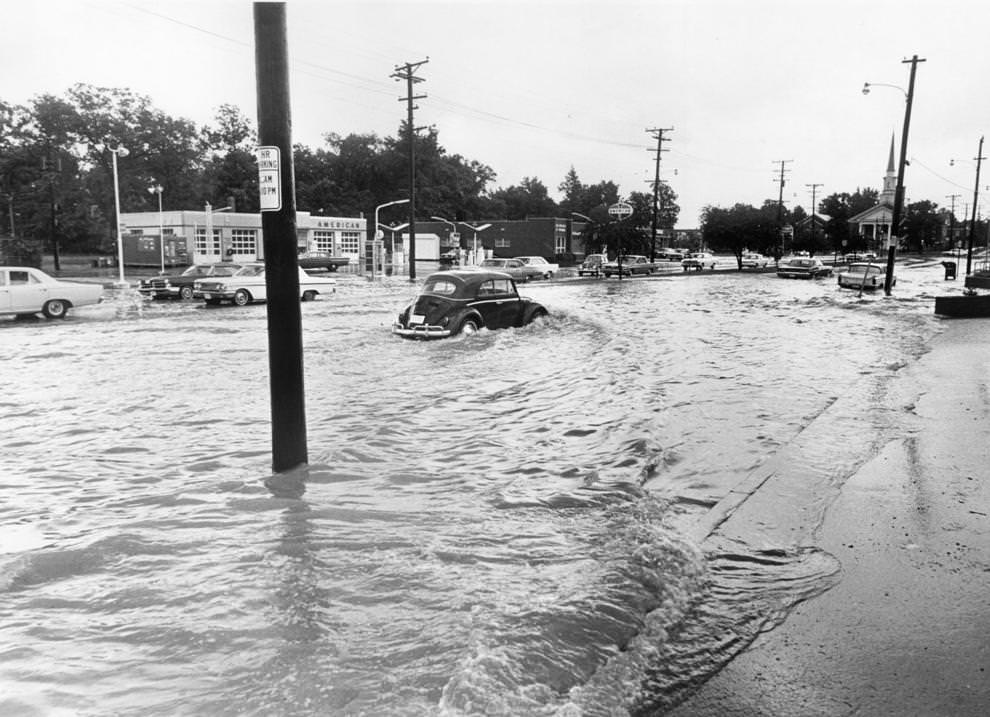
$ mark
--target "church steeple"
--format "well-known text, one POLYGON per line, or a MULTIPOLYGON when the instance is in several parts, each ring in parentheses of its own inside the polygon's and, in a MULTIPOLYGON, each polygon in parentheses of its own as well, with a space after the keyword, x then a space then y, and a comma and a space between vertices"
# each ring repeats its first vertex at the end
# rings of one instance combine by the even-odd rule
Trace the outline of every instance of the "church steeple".
POLYGON ((888 204, 892 207, 895 200, 897 179, 894 158, 895 145, 893 132, 892 133, 888 163, 886 173, 883 180, 883 188, 878 197, 878 204, 888 204))

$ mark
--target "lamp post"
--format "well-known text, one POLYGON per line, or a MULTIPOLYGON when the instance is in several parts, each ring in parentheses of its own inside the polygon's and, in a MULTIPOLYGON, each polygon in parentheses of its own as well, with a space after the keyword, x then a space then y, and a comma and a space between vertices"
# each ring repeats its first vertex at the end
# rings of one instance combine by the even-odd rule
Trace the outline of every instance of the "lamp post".
MULTIPOLYGON (((968 234, 967 245, 967 259, 966 276, 970 275, 972 264, 972 257, 975 227, 977 219, 977 207, 979 199, 979 187, 980 175, 984 137, 981 136, 976 160, 976 175, 974 189, 973 211, 968 234)), ((955 160, 950 158, 950 166, 954 165, 955 160)))
POLYGON ((123 239, 121 231, 118 168, 117 164, 118 156, 125 157, 128 155, 128 150, 124 146, 111 147, 108 145, 104 147, 112 153, 112 168, 114 188, 116 228, 117 238, 119 275, 118 288, 125 288, 129 286, 125 280, 124 275, 123 244, 123 239))
MULTIPOLYGON (((442 217, 436 216, 431 216, 430 218, 435 221, 439 221, 445 223, 451 227, 449 236, 447 241, 451 241, 453 237, 457 235, 457 227, 455 223, 442 217)), ((458 250, 460 249, 459 242, 458 243, 458 250)))
POLYGON ((884 287, 885 295, 890 296, 892 286, 897 242, 900 235, 900 224, 904 198, 904 186, 903 186, 907 144, 911 113, 917 64, 926 61, 915 55, 909 60, 903 60, 902 63, 911 63, 908 89, 905 93, 899 86, 880 83, 864 83, 863 94, 869 94, 870 86, 880 86, 893 87, 904 93, 906 99, 897 182, 893 212, 890 229, 888 233, 888 253, 884 287))
POLYGON ((478 226, 474 226, 466 222, 459 222, 473 231, 473 243, 474 265, 479 265, 477 253, 478 249, 477 242, 477 233, 493 226, 489 223, 478 226))
MULTIPOLYGON (((395 200, 376 206, 374 214, 375 230, 375 237, 376 239, 380 238, 379 235, 384 236, 380 229, 379 214, 380 210, 395 205, 409 203, 410 199, 405 199, 395 200)), ((395 240, 393 231, 392 238, 392 253, 394 258, 394 248, 395 240)))
POLYGON ((165 245, 163 223, 163 219, 162 198, 163 188, 160 184, 156 184, 148 188, 148 192, 152 194, 157 194, 158 201, 159 223, 160 258, 161 260, 161 273, 165 274, 165 245))

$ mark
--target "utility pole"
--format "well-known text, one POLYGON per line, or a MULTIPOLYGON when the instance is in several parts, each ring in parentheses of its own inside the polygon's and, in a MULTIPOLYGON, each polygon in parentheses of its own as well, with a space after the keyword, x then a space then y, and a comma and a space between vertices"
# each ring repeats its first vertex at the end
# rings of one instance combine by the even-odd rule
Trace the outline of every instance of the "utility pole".
POLYGON ((972 256, 975 228, 977 217, 977 212, 979 189, 979 183, 981 164, 983 158, 982 154, 984 139, 983 135, 980 137, 978 155, 976 159, 977 164, 972 215, 972 218, 969 229, 967 247, 967 263, 966 272, 967 276, 971 274, 972 256))
POLYGON ((669 151, 662 148, 662 142, 671 140, 663 138, 664 132, 671 132, 675 128, 652 128, 646 129, 646 132, 654 135, 657 141, 657 148, 647 150, 656 153, 655 164, 655 177, 653 183, 653 198, 651 232, 651 250, 650 261, 654 263, 656 259, 655 254, 658 217, 658 205, 660 182, 660 164, 662 152, 669 151))
POLYGON ((409 261, 409 274, 410 280, 415 280, 416 276, 415 264, 416 254, 415 215, 416 210, 415 191, 415 141, 414 110, 419 109, 414 100, 426 98, 426 95, 413 95, 413 85, 425 81, 414 74, 418 68, 429 61, 428 57, 423 61, 396 66, 395 70, 390 76, 398 80, 406 80, 407 91, 406 96, 398 99, 407 103, 407 135, 409 158, 409 245, 408 251, 409 261))
MULTIPOLYGON (((957 194, 951 195, 944 195, 951 200, 949 238, 953 249, 956 248, 956 243, 954 235, 954 228, 955 218, 954 214, 955 208, 955 202, 957 198, 961 198, 961 195, 957 194)), ((957 264, 958 262, 958 252, 957 254, 957 264)))
POLYGON ((267 317, 271 405, 273 470, 280 473, 308 463, 304 391, 303 351, 297 245, 295 191, 291 134, 291 112, 285 2, 255 2, 254 7, 255 52, 259 146, 258 150, 259 188, 266 281, 268 296, 266 307, 267 317))
POLYGON ((812 211, 810 217, 811 236, 810 247, 812 251, 814 251, 815 245, 815 216, 817 211, 816 198, 816 191, 818 187, 823 186, 822 183, 812 183, 804 185, 812 188, 812 211))
POLYGON ((904 198, 904 173, 906 162, 906 154, 917 64, 926 61, 915 55, 909 60, 902 60, 902 64, 907 63, 911 64, 902 135, 897 183, 891 228, 888 235, 889 243, 884 288, 885 295, 890 296, 893 283, 894 265, 897 246, 900 235, 900 224, 904 198))
POLYGON ((783 256, 785 252, 783 225, 783 189, 785 185, 785 172, 790 171, 789 169, 785 169, 785 164, 795 160, 776 160, 773 164, 780 163, 780 173, 779 180, 774 180, 779 182, 779 193, 777 217, 777 224, 780 237, 780 255, 783 256))

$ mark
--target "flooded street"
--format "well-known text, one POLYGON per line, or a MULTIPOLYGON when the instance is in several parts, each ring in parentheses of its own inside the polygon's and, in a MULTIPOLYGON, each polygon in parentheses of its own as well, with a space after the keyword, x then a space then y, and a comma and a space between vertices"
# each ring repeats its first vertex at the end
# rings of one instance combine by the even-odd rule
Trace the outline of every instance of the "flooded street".
POLYGON ((552 317, 527 327, 429 343, 402 341, 388 332, 393 318, 416 292, 406 279, 340 276, 335 298, 302 304, 310 467, 297 475, 272 477, 265 307, 205 307, 192 302, 148 303, 126 297, 71 312, 66 321, 0 322, 0 713, 7 715, 592 715, 649 713, 670 706, 801 600, 831 586, 835 559, 813 552, 764 553, 766 531, 785 529, 793 546, 811 536, 842 483, 898 429, 886 384, 940 329, 931 297, 955 287, 935 260, 900 269, 892 298, 837 289, 835 280, 782 280, 769 273, 532 283, 520 290, 548 307, 552 317), (775 461, 807 477, 750 538, 714 555, 701 551, 696 527, 708 510, 754 474, 775 461))

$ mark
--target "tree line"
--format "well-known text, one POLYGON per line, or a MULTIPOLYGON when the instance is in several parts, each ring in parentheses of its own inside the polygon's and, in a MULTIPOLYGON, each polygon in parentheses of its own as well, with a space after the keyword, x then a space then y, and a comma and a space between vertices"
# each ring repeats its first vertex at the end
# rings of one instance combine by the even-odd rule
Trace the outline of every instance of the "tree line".
MULTIPOLYGON (((125 89, 76 84, 60 96, 45 93, 20 106, 0 100, 0 187, 3 197, 1 235, 42 244, 57 257, 59 251, 78 252, 106 251, 113 246, 115 226, 113 155, 118 148, 118 178, 121 212, 158 211, 158 196, 150 188, 160 185, 163 210, 233 206, 236 211, 258 212, 258 178, 254 150, 258 139, 254 123, 232 104, 218 106, 213 121, 203 126, 156 109, 150 97, 125 89)), ((592 218, 587 239, 599 249, 624 242, 625 250, 645 248, 651 239, 641 230, 652 223, 654 195, 634 192, 627 199, 635 208, 634 217, 624 222, 612 222, 606 207, 620 200, 619 186, 610 180, 585 185, 572 166, 557 188, 564 199, 556 202, 541 179, 526 177, 517 185, 495 188, 496 173, 489 165, 445 150, 436 129, 415 133, 417 217, 443 216, 458 221, 582 215, 592 218)), ((325 132, 322 147, 293 146, 297 209, 325 216, 370 216, 378 205, 408 196, 408 128, 401 122, 395 137, 325 132)), ((659 230, 675 226, 679 212, 674 191, 662 183, 657 192, 659 230)))

